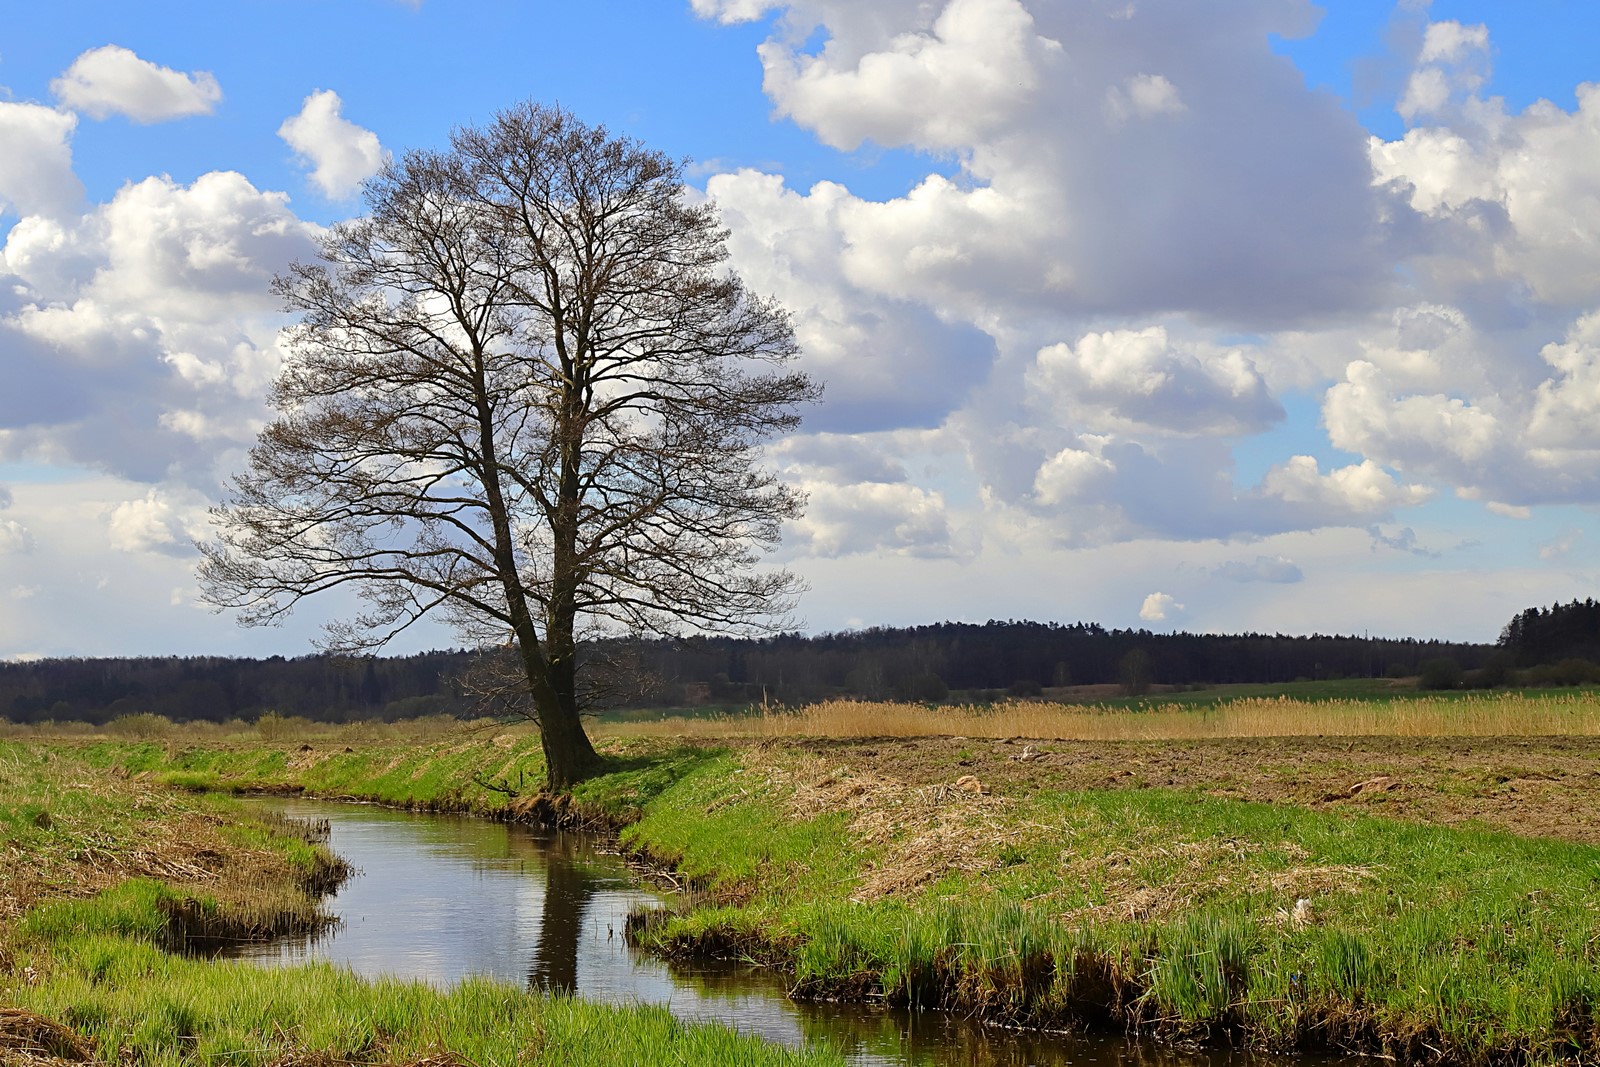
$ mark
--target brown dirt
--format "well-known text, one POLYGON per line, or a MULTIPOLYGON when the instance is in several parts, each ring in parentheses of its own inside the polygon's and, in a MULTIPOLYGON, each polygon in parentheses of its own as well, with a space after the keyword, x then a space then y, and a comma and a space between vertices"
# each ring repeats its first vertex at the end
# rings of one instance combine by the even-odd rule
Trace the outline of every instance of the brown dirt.
POLYGON ((1044 755, 1028 762, 1014 760, 1029 739, 913 738, 784 741, 784 748, 803 750, 853 779, 871 779, 878 789, 886 782, 907 793, 952 785, 960 776, 973 775, 993 790, 993 798, 967 797, 969 803, 993 799, 996 803, 1037 790, 1115 790, 1159 787, 1198 790, 1217 796, 1314 808, 1357 810, 1435 824, 1475 823, 1516 833, 1600 844, 1600 738, 1259 738, 1177 741, 1097 742, 1030 740, 1044 755))

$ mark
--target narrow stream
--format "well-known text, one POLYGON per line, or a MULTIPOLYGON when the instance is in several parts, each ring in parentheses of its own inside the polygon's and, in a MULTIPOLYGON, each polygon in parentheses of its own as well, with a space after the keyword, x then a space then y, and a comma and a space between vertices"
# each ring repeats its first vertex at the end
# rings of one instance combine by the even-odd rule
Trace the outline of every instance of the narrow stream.
POLYGON ((447 985, 470 975, 483 975, 608 1002, 662 1004, 683 1019, 714 1021, 791 1046, 827 1041, 861 1065, 986 1065, 1192 1067, 1305 1067, 1311 1062, 1239 1053, 1184 1054, 1124 1039, 1018 1033, 991 1028, 943 1013, 789 1001, 780 975, 732 963, 674 967, 625 944, 623 926, 630 909, 663 901, 594 835, 538 830, 472 818, 414 814, 361 805, 277 799, 257 801, 295 817, 329 820, 332 847, 359 871, 327 904, 342 923, 322 936, 244 946, 232 955, 269 964, 319 959, 343 964, 366 976, 395 975, 447 985))

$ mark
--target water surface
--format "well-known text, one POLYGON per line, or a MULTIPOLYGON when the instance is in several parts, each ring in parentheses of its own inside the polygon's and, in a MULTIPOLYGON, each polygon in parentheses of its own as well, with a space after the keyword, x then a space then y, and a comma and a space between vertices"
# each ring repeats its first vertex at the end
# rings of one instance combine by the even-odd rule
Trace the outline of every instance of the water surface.
POLYGON ((278 799, 261 801, 291 816, 330 821, 330 846, 358 870, 327 904, 342 922, 324 935, 243 946, 232 955, 263 962, 333 961, 368 976, 391 975, 448 985, 470 975, 486 975, 528 986, 607 1002, 662 1004, 684 1019, 715 1021, 789 1046, 826 1041, 861 1065, 1096 1067, 1282 1067, 1313 1062, 1239 1053, 1191 1055, 1125 1039, 1013 1032, 989 1027, 946 1013, 789 1001, 780 975, 735 963, 673 967, 625 943, 623 925, 630 910, 663 902, 599 836, 532 828, 463 817, 415 814, 362 805, 278 799))

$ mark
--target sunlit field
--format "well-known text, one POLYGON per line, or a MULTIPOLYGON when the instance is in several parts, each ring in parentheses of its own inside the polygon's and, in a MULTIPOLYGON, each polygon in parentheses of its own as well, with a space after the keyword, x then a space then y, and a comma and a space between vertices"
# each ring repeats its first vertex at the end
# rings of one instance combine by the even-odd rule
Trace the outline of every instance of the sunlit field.
MULTIPOLYGON (((595 722, 590 727, 598 737, 714 739, 808 737, 840 738, 950 736, 1098 741, 1317 736, 1473 737, 1600 736, 1600 691, 1587 689, 1548 693, 1507 692, 1365 699, 1297 699, 1289 697, 1247 697, 1201 705, 1154 697, 1131 708, 1031 700, 946 706, 840 699, 792 708, 778 707, 709 715, 664 714, 661 718, 595 722)), ((9 724, 0 719, 0 738, 92 738, 198 743, 253 742, 426 743, 478 735, 531 735, 537 730, 529 721, 461 721, 443 715, 402 721, 328 724, 268 713, 259 722, 177 723, 149 714, 124 716, 98 728, 81 723, 9 724)))
POLYGON ((1587 690, 1554 695, 1490 694, 1461 697, 1418 697, 1379 701, 1246 698, 1199 709, 1154 700, 1140 708, 1114 710, 1090 706, 1031 701, 944 707, 918 704, 835 700, 792 709, 775 709, 715 718, 676 718, 604 726, 608 736, 749 737, 904 737, 952 735, 995 738, 1012 737, 1073 740, 1141 740, 1300 736, 1600 736, 1600 694, 1587 690))

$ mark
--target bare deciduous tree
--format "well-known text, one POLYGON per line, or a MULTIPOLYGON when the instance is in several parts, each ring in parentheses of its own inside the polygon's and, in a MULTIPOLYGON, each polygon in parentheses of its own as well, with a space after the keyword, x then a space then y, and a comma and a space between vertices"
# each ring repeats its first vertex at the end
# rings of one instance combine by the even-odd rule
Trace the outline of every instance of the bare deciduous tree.
POLYGON ((734 631, 780 624, 798 587, 791 573, 755 566, 803 502, 760 462, 762 443, 798 425, 798 407, 820 391, 805 375, 783 367, 797 352, 783 309, 750 293, 726 265, 725 236, 712 207, 685 192, 681 164, 556 109, 527 103, 502 113, 487 127, 458 130, 448 152, 411 152, 367 185, 365 217, 331 229, 316 264, 297 264, 274 284, 298 319, 270 399, 279 416, 263 430, 227 502, 213 511, 218 537, 204 547, 200 575, 207 599, 251 624, 273 623, 311 593, 353 585, 371 606, 328 632, 331 647, 370 651, 429 613, 442 612, 476 644, 503 644, 515 653, 541 731, 551 786, 566 788, 595 766, 596 755, 582 725, 578 649, 585 632, 669 633, 681 627, 734 631))

